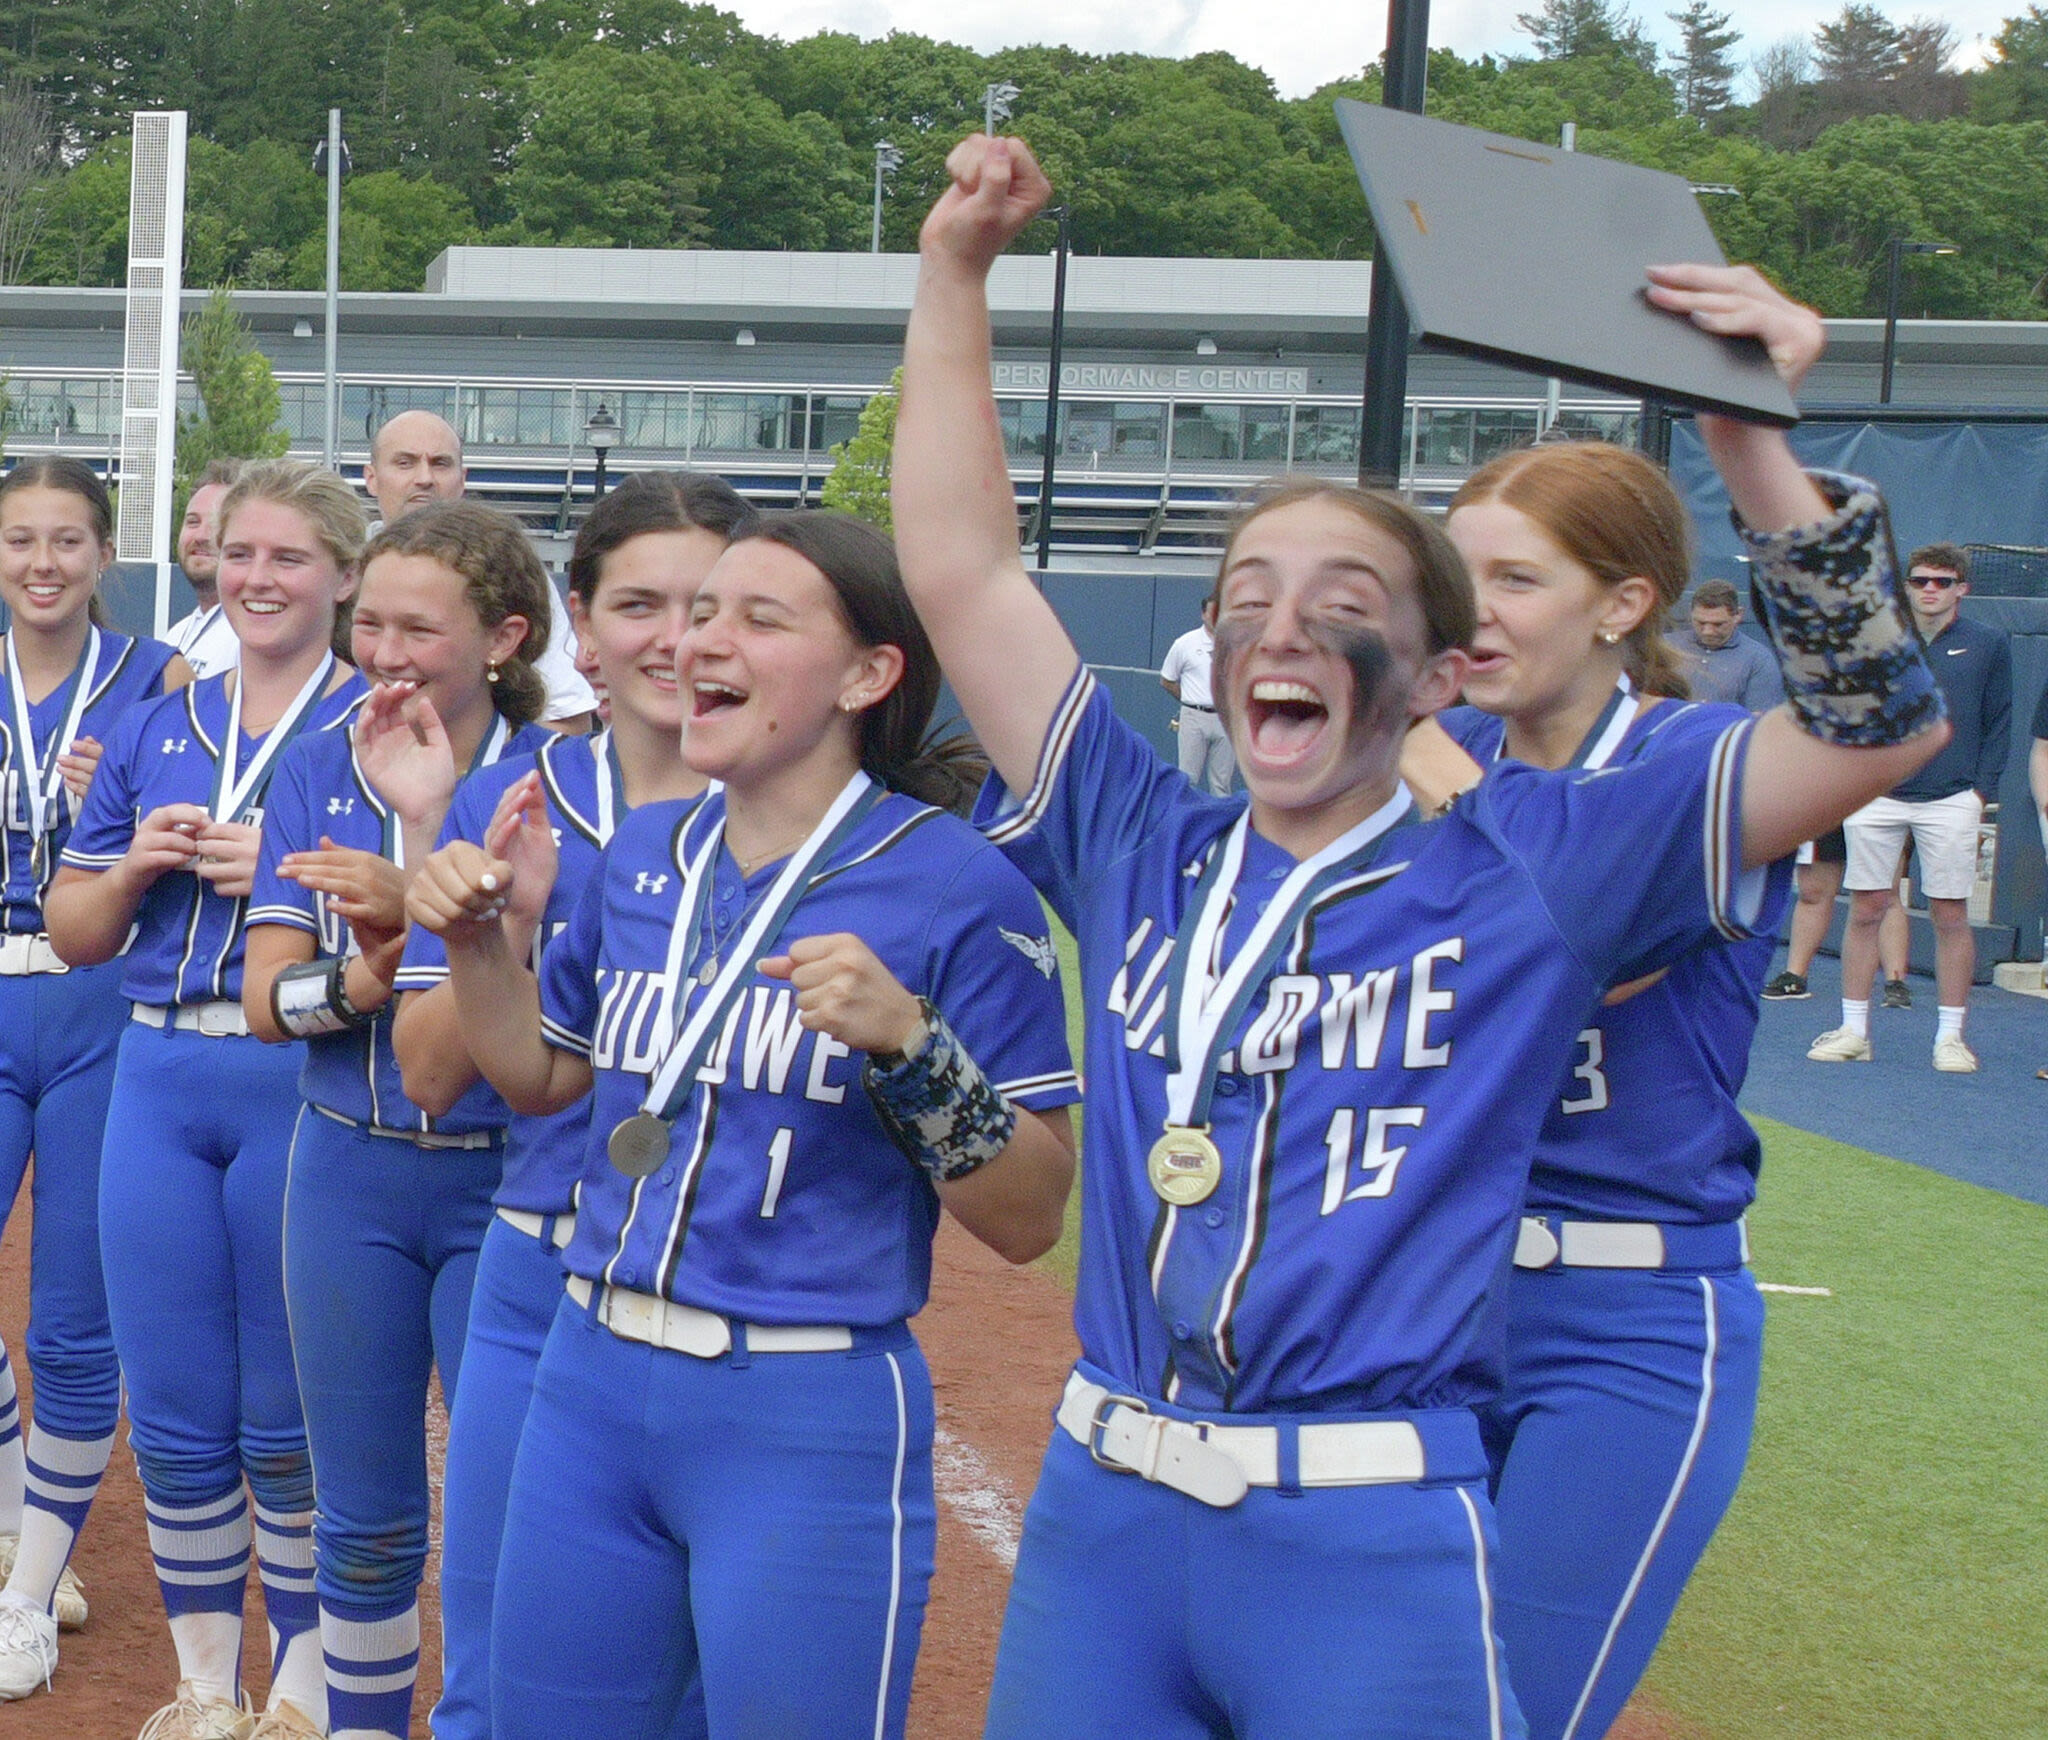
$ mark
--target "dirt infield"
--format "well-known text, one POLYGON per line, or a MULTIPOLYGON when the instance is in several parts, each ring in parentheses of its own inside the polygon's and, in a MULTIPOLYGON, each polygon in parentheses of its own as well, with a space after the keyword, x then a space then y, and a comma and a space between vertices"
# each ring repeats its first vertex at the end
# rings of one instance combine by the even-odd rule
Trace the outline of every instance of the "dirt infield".
MULTIPOLYGON (((933 1302, 917 1326, 933 1370, 940 1437, 936 1461, 941 1495, 937 1574, 916 1678, 909 1740, 976 1740, 989 1683, 1018 1520, 1049 1431, 1049 1407, 1075 1351, 1066 1294, 1038 1272, 1013 1270, 947 1222, 938 1241, 933 1302)), ((87 1628, 64 1637, 54 1691, 0 1707, 0 1740, 128 1740, 172 1691, 177 1672, 149 1559, 142 1500, 124 1427, 108 1476, 74 1559, 92 1605, 87 1628)), ((20 1353, 27 1301, 28 1197, 24 1192, 0 1249, 0 1330, 13 1354, 27 1413, 30 1382, 20 1353)), ((423 1740, 439 1681, 438 1616, 431 1563, 422 1621, 423 1656, 413 1735, 423 1740)), ((1703 1734, 1638 1699, 1613 1732, 1612 1740, 1704 1740, 1703 1734)), ((265 1679, 260 1590, 252 1579, 249 1608, 250 1688, 260 1701, 265 1679)))

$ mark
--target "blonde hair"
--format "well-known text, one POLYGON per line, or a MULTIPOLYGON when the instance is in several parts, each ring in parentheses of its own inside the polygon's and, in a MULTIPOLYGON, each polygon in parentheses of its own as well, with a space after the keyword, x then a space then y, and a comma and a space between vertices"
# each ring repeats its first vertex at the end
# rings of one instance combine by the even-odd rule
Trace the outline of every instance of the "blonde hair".
POLYGON ((1652 583, 1657 604, 1623 640, 1624 669, 1644 693, 1684 699, 1691 693, 1681 664, 1662 631, 1666 615, 1681 601, 1691 574, 1691 528, 1686 509, 1662 471, 1639 453, 1600 441, 1546 444, 1501 455, 1472 474, 1454 495, 1448 511, 1494 499, 1525 514, 1568 556, 1608 589, 1638 576, 1652 583))

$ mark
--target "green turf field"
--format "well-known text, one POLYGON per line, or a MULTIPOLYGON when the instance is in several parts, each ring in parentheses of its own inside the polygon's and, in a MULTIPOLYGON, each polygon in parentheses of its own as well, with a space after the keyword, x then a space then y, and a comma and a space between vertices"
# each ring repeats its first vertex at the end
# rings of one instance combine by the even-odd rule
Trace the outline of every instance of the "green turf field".
MULTIPOLYGON (((1760 1281, 1831 1289, 1830 1297, 1769 1294, 1765 1378, 1757 1435, 1743 1489, 1693 1582, 1648 1679, 1657 1700, 1704 1740, 2048 1740, 2048 1210, 1772 1122, 1758 1119, 1766 1150, 1763 1196, 1751 1222, 1760 1281)), ((1080 1011, 1072 941, 1056 926, 1077 1059, 1080 1011)), ((1067 1236, 1044 1263, 1070 1284, 1077 1250, 1075 1205, 1070 1203, 1067 1236)))
POLYGON ((1965 1740, 2048 1736, 2048 1210, 1761 1119, 1766 1155, 1761 1201, 1752 1221, 1755 1271, 1761 1281, 1832 1288, 1832 1298, 1769 1295, 1765 1380, 1755 1444, 1742 1491, 1694 1580, 1649 1678, 1662 1701, 1716 1740, 1965 1740))

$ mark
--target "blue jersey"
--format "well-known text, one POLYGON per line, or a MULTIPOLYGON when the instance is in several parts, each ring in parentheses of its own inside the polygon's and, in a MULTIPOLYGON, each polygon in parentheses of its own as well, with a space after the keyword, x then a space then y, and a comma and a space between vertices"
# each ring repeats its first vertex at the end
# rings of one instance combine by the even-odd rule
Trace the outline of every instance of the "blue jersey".
MULTIPOLYGON (((1551 1106, 1535 1151, 1526 1206, 1531 1212, 1568 1217, 1703 1224, 1733 1220, 1753 1201, 1761 1153, 1756 1133, 1737 1105, 1759 1012, 1759 992, 1773 952, 1790 882, 1789 861, 1773 868, 1753 936, 1713 938, 1677 961, 1661 981, 1618 1005, 1603 1008, 1581 1034, 1560 1094, 1551 1106)), ((1675 752, 1697 738, 1717 736, 1745 712, 1735 706, 1664 702, 1637 716, 1600 764, 1616 766, 1675 752)), ((1462 706, 1441 715, 1445 729, 1484 765, 1498 758, 1505 737, 1502 719, 1462 706)))
POLYGON ((31 743, 24 755, 17 741, 16 698, 0 661, 0 761, 4 761, 4 830, 0 830, 0 887, 4 887, 4 930, 11 934, 36 934, 44 929, 41 900, 72 831, 74 812, 68 792, 59 791, 40 849, 31 829, 29 810, 35 791, 55 776, 55 758, 68 751, 71 743, 55 741, 71 723, 70 739, 90 735, 104 744, 130 706, 162 693, 163 670, 178 654, 160 641, 138 640, 101 630, 90 693, 73 715, 84 661, 45 698, 28 706, 31 743))
MULTIPOLYGON (((109 741, 62 862, 100 873, 120 863, 144 814, 171 803, 207 806, 212 795, 220 752, 230 719, 229 672, 128 711, 109 741)), ((142 897, 126 956, 121 992, 132 1001, 157 1005, 241 998, 245 900, 218 895, 191 870, 174 870, 156 878, 142 897)), ((304 730, 313 732, 343 717, 368 691, 353 671, 342 684, 313 703, 304 730)), ((244 732, 236 765, 246 769, 268 738, 244 732)), ((250 793, 250 802, 260 806, 264 794, 250 793)), ((260 807, 249 818, 261 824, 260 807)))
MULTIPOLYGON (((458 838, 481 844, 502 793, 537 765, 541 772, 558 854, 558 870, 535 941, 535 969, 548 941, 563 931, 619 819, 628 811, 610 754, 608 730, 589 737, 550 736, 534 755, 511 756, 467 779, 458 791, 439 838, 441 845, 458 838)), ((508 1129, 502 1177, 495 1199, 498 1206, 542 1215, 566 1213, 573 1205, 585 1160, 591 1107, 587 1098, 548 1117, 514 1116, 508 1129)), ((409 933, 397 987, 401 992, 430 990, 447 978, 446 950, 439 936, 417 925, 409 933)))
MULTIPOLYGON (((260 861, 245 923, 283 925, 313 934, 316 958, 338 958, 357 952, 346 921, 330 911, 327 897, 278 876, 276 867, 286 854, 317 849, 324 835, 336 845, 393 857, 399 823, 373 788, 358 759, 347 720, 301 738, 280 759, 268 794, 260 861)), ((369 1025, 308 1039, 300 1089, 307 1101, 356 1121, 391 1129, 458 1134, 504 1127, 510 1115, 501 1097, 484 1082, 474 1083, 443 1117, 430 1117, 405 1097, 390 1037, 396 1005, 388 1004, 369 1025)), ((529 726, 515 735, 489 734, 482 755, 532 750, 545 733, 529 726)))
MULTIPOLYGON (((697 802, 648 804, 624 818, 564 932, 547 950, 542 973, 543 1026, 551 1043, 589 1058, 595 1071, 588 1161, 567 1266, 576 1273, 754 1322, 882 1326, 915 1313, 926 1301, 938 1201, 927 1178, 890 1141, 861 1087, 862 1056, 799 1024, 792 987, 754 974, 748 979, 673 1131, 669 1163, 638 1183, 610 1167, 603 1147, 612 1128, 637 1110, 666 1048, 666 961, 687 862, 723 814, 722 794, 697 802)), ((1048 1109, 1076 1100, 1055 960, 1043 911, 1023 880, 961 821, 894 793, 882 798, 839 845, 792 913, 774 952, 807 935, 857 934, 902 984, 938 1007, 990 1079, 1023 1108, 1048 1109)), ((702 989, 691 969, 744 927, 743 913, 774 884, 776 865, 745 879, 721 848, 702 943, 685 967, 684 1019, 702 989)))
MULTIPOLYGON (((1030 874, 1079 941, 1088 1037, 1084 1236, 1075 1316, 1085 1358, 1129 1390, 1195 1408, 1279 1410, 1430 1408, 1475 1403, 1497 1383, 1498 1338, 1486 1333, 1485 1297, 1509 1260, 1535 1139, 1578 1036, 1604 987, 1672 962, 1716 930, 1739 931, 1762 886, 1739 872, 1739 782, 1748 721, 1628 767, 1569 777, 1506 764, 1442 821, 1395 830, 1373 864, 1322 889, 1228 1031, 1209 1119, 1224 1164, 1220 1185, 1197 1207, 1168 1207, 1147 1182, 1146 1157, 1166 1122, 1167 1012, 1175 943, 1207 865, 1244 803, 1200 795, 1119 718, 1085 669, 1059 706, 1032 789, 1020 805, 992 781, 977 820, 1030 874)), ((1252 832, 1220 944, 1229 960, 1296 862, 1252 832)))

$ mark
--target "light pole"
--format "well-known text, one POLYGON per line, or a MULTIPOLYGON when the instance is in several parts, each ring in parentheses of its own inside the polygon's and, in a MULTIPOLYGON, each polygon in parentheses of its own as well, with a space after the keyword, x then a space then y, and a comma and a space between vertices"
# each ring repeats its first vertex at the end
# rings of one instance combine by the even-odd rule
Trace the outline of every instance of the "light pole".
POLYGON ((1892 395, 1902 262, 1905 255, 1952 255, 1961 251, 1953 244, 1942 242, 1920 242, 1893 235, 1887 241, 1887 289, 1879 403, 1890 404, 1892 395))
MULTIPOLYGON (((1409 335, 1406 313, 1391 271, 1376 258, 1371 279, 1359 464, 1360 486, 1393 490, 1399 487, 1403 416, 1405 405, 1409 335)), ((1390 0, 1382 102, 1387 108, 1422 113, 1426 86, 1429 0, 1390 0)))
POLYGON ((875 158, 873 214, 871 253, 879 254, 881 250, 884 177, 899 168, 903 160, 903 153, 889 141, 877 141, 874 148, 875 158))
POLYGON ((608 455, 621 433, 621 426, 604 402, 600 401, 587 420, 584 431, 586 441, 595 453, 595 472, 593 502, 601 500, 605 494, 608 455))
POLYGON ((1048 568, 1051 536, 1050 516, 1053 509, 1067 260, 1070 250, 1070 207, 1063 203, 1047 212, 1057 223, 1051 339, 1049 359, 1045 440, 1038 514, 1037 562, 1041 572, 1048 568))
POLYGON ((341 179, 349 167, 349 152, 341 132, 341 111, 337 107, 328 111, 328 138, 316 144, 313 161, 315 173, 327 176, 324 413, 322 449, 324 466, 331 469, 336 465, 338 436, 337 334, 341 179))
POLYGON ((998 122, 1011 118, 1013 101, 1022 93, 1015 84, 1005 80, 989 84, 984 90, 985 122, 985 133, 993 137, 998 122))

